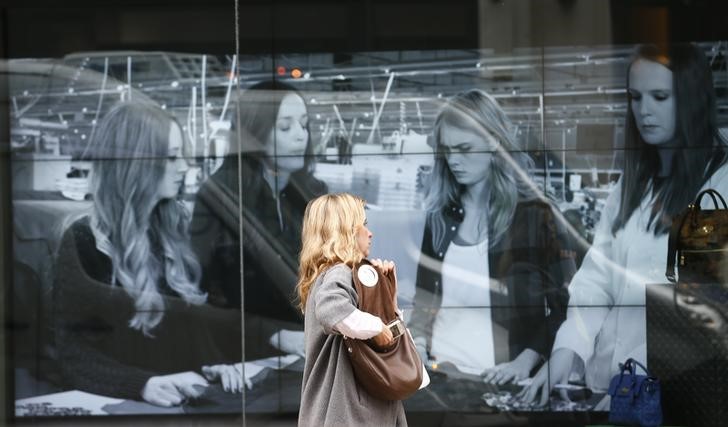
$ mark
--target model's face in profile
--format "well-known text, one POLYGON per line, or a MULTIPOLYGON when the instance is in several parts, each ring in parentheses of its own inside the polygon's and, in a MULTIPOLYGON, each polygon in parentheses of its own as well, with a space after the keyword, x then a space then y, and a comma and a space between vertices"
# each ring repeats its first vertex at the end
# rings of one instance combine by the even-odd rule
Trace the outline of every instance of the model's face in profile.
POLYGON ((275 125, 266 144, 266 151, 269 156, 277 155, 276 159, 277 167, 282 170, 292 172, 301 169, 304 165, 304 156, 308 139, 308 116, 306 106, 302 98, 294 93, 290 93, 282 99, 275 125))
POLYGON ((629 74, 631 106, 637 127, 644 141, 652 145, 660 145, 668 143, 673 139, 675 131, 676 113, 676 104, 673 89, 673 73, 666 67, 658 63, 644 59, 638 59, 632 64, 629 74))
POLYGON ((184 181, 185 174, 188 170, 188 166, 182 152, 183 139, 181 129, 176 123, 172 123, 170 127, 169 136, 168 156, 165 162, 165 171, 159 186, 159 198, 164 199, 175 198, 179 193, 180 188, 184 181))
POLYGON ((364 224, 359 227, 357 231, 357 244, 359 249, 364 256, 364 257, 368 257, 369 255, 373 235, 367 227, 367 221, 365 220, 364 224))
POLYGON ((490 168, 490 164, 493 154, 498 146, 497 140, 490 134, 484 130, 478 132, 453 126, 444 122, 440 129, 440 148, 445 156, 450 170, 458 183, 462 185, 472 185, 486 179, 490 168))

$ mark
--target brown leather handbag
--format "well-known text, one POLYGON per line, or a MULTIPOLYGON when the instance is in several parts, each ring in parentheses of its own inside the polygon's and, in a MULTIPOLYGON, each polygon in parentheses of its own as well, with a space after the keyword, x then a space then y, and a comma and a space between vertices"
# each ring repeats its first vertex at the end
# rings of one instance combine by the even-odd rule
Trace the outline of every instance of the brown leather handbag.
POLYGON ((358 295, 358 308, 380 318, 387 326, 393 322, 393 335, 397 336, 388 348, 380 348, 371 340, 361 340, 345 337, 344 339, 356 380, 372 396, 385 400, 404 400, 418 390, 423 380, 423 366, 411 335, 397 316, 395 307, 396 295, 396 282, 383 274, 381 270, 365 259, 353 269, 353 282, 358 295))
POLYGON ((674 309, 693 327, 710 337, 717 344, 728 349, 728 207, 722 196, 715 190, 709 189, 700 193, 695 202, 683 213, 674 220, 668 243, 667 278, 674 283, 673 294, 674 309), (715 210, 701 210, 701 200, 706 195, 711 196, 715 210), (677 259, 678 278, 675 277, 675 263, 677 259))
POLYGON ((669 237, 666 276, 669 281, 675 283, 678 279, 682 283, 705 283, 724 284, 728 283, 728 206, 722 196, 716 190, 708 189, 700 192, 694 203, 674 220, 669 237), (712 198, 715 210, 701 210, 701 201, 706 194, 712 198), (676 259, 677 261, 677 279, 675 273, 676 259))

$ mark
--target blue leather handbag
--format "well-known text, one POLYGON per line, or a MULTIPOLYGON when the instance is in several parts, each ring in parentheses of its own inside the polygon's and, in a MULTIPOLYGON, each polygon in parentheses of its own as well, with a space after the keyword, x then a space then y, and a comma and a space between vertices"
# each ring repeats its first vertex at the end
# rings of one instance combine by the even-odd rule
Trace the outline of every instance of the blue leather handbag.
POLYGON ((630 358, 624 364, 620 364, 620 373, 611 379, 608 393, 611 397, 609 417, 609 422, 614 424, 636 426, 645 426, 649 427, 662 425, 661 394, 659 379, 651 376, 648 370, 640 363, 630 358), (648 375, 637 375, 635 369, 639 366, 648 375))

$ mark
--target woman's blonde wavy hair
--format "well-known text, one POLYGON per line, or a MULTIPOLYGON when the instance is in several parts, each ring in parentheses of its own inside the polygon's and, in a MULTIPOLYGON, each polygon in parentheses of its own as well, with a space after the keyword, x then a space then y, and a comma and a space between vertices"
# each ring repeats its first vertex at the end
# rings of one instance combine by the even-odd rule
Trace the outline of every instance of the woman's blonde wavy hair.
POLYGON ((298 282, 296 287, 299 301, 298 307, 304 313, 308 296, 312 286, 318 276, 329 267, 339 263, 343 263, 353 268, 355 264, 361 261, 364 256, 358 246, 357 239, 357 232, 366 222, 365 209, 365 201, 360 197, 346 193, 333 193, 324 195, 310 201, 306 208, 303 221, 302 236, 302 249, 300 255, 298 282))

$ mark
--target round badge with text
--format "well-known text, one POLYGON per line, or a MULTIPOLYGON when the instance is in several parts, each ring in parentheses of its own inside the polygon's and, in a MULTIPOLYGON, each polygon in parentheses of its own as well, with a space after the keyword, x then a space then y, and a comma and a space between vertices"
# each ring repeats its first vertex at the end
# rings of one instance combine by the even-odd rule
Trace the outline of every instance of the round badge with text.
POLYGON ((358 270, 357 275, 360 282, 365 286, 369 287, 373 287, 377 284, 378 280, 378 274, 376 270, 370 265, 362 265, 358 270))

